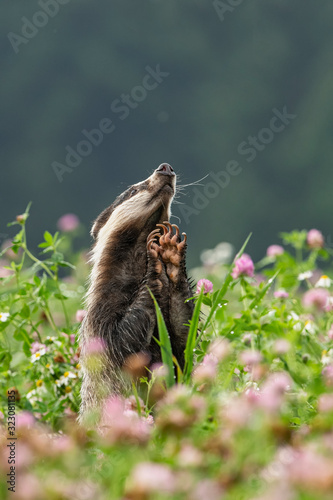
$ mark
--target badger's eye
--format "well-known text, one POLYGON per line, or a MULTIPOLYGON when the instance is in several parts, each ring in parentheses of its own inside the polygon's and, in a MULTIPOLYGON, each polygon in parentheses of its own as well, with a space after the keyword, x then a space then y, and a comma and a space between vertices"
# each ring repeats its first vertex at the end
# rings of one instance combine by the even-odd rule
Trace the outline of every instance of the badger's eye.
POLYGON ((133 196, 137 191, 137 189, 133 189, 132 191, 131 189, 130 195, 133 196))

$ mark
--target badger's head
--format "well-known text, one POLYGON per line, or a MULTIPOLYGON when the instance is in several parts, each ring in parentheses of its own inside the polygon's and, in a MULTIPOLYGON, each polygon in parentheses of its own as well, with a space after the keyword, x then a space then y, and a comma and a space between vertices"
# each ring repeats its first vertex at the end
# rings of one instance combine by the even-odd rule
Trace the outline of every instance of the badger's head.
POLYGON ((91 232, 94 239, 101 243, 109 238, 110 234, 143 233, 148 233, 155 227, 156 223, 169 220, 171 203, 175 193, 176 181, 176 175, 172 167, 166 163, 162 163, 154 172, 152 175, 145 180, 129 187, 126 191, 116 198, 113 204, 102 212, 93 225, 91 232))

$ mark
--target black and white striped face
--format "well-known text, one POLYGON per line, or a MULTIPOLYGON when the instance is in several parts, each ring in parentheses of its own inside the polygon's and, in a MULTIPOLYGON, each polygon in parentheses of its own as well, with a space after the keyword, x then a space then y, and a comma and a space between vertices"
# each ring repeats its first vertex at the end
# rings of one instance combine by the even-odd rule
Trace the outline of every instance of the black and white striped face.
POLYGON ((143 227, 156 213, 157 223, 161 220, 169 220, 171 203, 175 193, 176 183, 176 175, 169 164, 163 163, 156 169, 152 175, 145 180, 130 187, 123 193, 117 197, 113 204, 103 211, 96 220, 91 231, 92 236, 100 242, 109 237, 110 233, 129 226, 136 224, 143 227))

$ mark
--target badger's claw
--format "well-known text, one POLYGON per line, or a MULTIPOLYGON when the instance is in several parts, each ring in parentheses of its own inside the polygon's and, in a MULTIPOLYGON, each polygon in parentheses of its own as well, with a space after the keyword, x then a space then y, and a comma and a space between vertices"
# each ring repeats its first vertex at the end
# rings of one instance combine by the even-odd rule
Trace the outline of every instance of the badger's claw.
POLYGON ((165 224, 165 223, 161 224, 156 224, 157 226, 162 228, 163 230, 163 234, 164 235, 160 236, 160 244, 164 244, 165 242, 169 231, 165 224))
POLYGON ((160 236, 160 231, 159 229, 155 229, 148 235, 147 240, 147 246, 146 244, 148 254, 155 259, 157 259, 159 255, 159 248, 158 244, 156 240, 157 237, 160 236))
MULTIPOLYGON (((170 279, 175 283, 178 281, 179 273, 179 269, 185 256, 186 240, 186 234, 182 233, 184 237, 182 241, 181 239, 178 226, 167 221, 164 221, 163 224, 157 224, 157 226, 163 230, 163 234, 159 238, 158 252, 162 262, 166 265, 167 273, 170 279)), ((148 237, 149 241, 154 243, 153 249, 157 251, 156 246, 155 239, 158 235, 157 229, 151 233, 151 238, 148 237)))
POLYGON ((168 232, 168 228, 165 226, 165 223, 161 224, 156 224, 156 226, 161 227, 163 229, 164 235, 168 232))
POLYGON ((171 240, 172 244, 175 244, 179 243, 180 239, 179 234, 179 229, 177 225, 173 224, 172 225, 173 228, 174 226, 176 233, 172 238, 171 240))
MULTIPOLYGON (((172 227, 174 227, 176 232, 176 235, 179 236, 179 229, 177 225, 173 224, 172 223, 172 227)), ((183 234, 185 234, 184 232, 183 234)))
POLYGON ((179 252, 182 252, 186 245, 187 240, 187 236, 186 233, 183 232, 182 235, 184 237, 182 241, 181 241, 177 244, 177 248, 179 252))
POLYGON ((165 243, 169 243, 171 239, 172 235, 172 230, 173 232, 172 226, 168 221, 164 221, 163 224, 168 227, 168 231, 165 235, 165 243))
POLYGON ((148 235, 147 240, 147 250, 150 250, 152 243, 154 243, 156 244, 155 238, 156 239, 159 234, 160 236, 160 231, 159 229, 155 229, 148 235))

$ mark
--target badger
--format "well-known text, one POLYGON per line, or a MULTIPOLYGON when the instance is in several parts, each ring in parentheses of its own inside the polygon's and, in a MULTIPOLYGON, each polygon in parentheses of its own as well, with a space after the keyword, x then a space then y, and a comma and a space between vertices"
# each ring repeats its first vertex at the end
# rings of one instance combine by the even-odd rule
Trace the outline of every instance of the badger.
POLYGON ((91 234, 94 240, 91 256, 92 267, 89 287, 86 298, 86 314, 80 329, 79 338, 83 376, 81 392, 80 421, 88 411, 100 408, 104 398, 110 395, 125 394, 128 390, 128 377, 124 376, 123 366, 129 356, 145 353, 149 356, 149 366, 161 362, 160 348, 156 340, 158 333, 155 307, 150 292, 154 295, 162 312, 169 334, 173 353, 180 367, 184 368, 184 351, 187 339, 189 322, 193 312, 193 301, 186 301, 194 295, 186 271, 186 233, 180 234, 178 226, 170 223, 170 210, 176 187, 176 174, 169 164, 163 163, 145 180, 131 186, 98 216, 92 227, 91 234), (97 366, 89 361, 91 348, 97 338, 103 345, 97 366))

